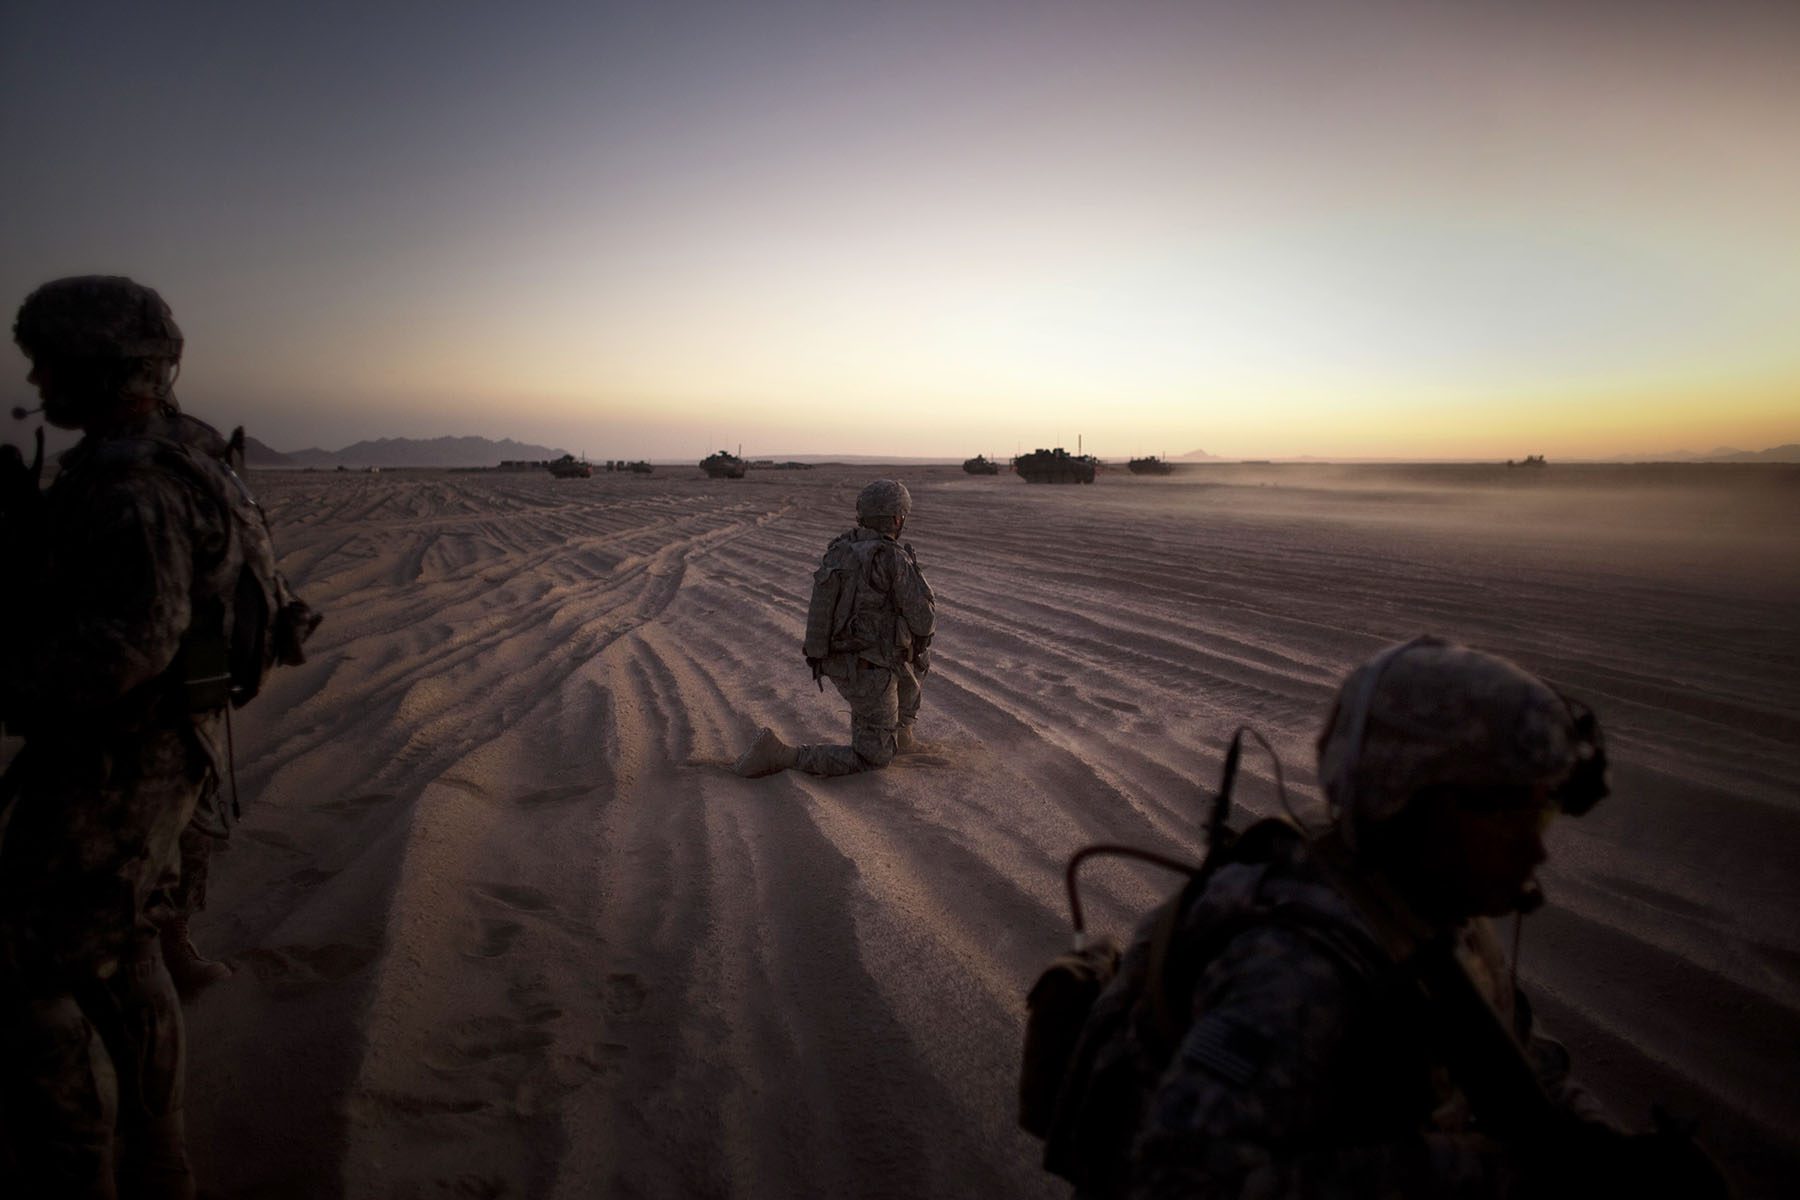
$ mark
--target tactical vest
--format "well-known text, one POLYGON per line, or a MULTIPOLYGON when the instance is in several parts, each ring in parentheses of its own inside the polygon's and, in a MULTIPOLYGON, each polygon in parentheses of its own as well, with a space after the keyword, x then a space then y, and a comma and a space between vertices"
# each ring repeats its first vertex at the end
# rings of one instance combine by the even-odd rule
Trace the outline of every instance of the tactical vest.
POLYGON ((886 667, 903 660, 910 637, 904 638, 898 608, 891 593, 878 590, 870 582, 875 556, 885 548, 897 553, 898 545, 886 537, 855 538, 854 532, 837 537, 828 547, 814 575, 803 652, 810 660, 852 655, 886 667))
POLYGON ((303 644, 319 623, 321 617, 295 595, 277 567, 276 553, 266 517, 231 463, 231 453, 241 445, 241 428, 221 456, 193 443, 149 433, 103 441, 61 484, 77 486, 85 474, 150 467, 176 478, 225 516, 226 544, 204 562, 197 562, 191 587, 192 619, 179 652, 162 680, 183 690, 188 711, 200 713, 241 706, 257 695, 273 665, 304 662, 303 644))

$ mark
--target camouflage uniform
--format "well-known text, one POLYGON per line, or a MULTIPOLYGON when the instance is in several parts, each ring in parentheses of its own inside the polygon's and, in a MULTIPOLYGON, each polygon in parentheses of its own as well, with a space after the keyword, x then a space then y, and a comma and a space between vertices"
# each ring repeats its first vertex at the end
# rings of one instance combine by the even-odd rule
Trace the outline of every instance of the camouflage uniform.
MULTIPOLYGON (((1225 931, 1222 947, 1204 968, 1192 994, 1192 1021, 1150 1094, 1136 1143, 1130 1195, 1148 1197, 1523 1196, 1530 1166, 1517 1148, 1478 1131, 1467 1098, 1452 1081, 1431 1015, 1418 992, 1396 985, 1396 972, 1364 913, 1353 908, 1322 872, 1297 836, 1269 862, 1222 868, 1180 928, 1184 944, 1207 944, 1225 931)), ((1603 1120, 1597 1105, 1568 1079, 1568 1055, 1534 1028, 1527 1007, 1517 1006, 1488 923, 1477 919, 1453 931, 1458 957, 1520 1039, 1550 1097, 1575 1120, 1603 1120)), ((1133 946, 1120 978, 1141 970, 1147 934, 1133 946)), ((1136 1043, 1114 1053, 1148 1054, 1136 1043)))
POLYGON ((8 725, 27 738, 5 781, 13 807, 0 849, 0 974, 5 996, 6 1119, 25 1177, 47 1195, 112 1195, 114 1174, 156 1194, 192 1195, 181 1129, 183 1045, 180 1007, 157 945, 157 926, 179 881, 180 841, 202 796, 217 786, 220 711, 191 712, 179 658, 197 610, 228 606, 242 565, 228 515, 193 473, 167 469, 170 456, 212 472, 225 445, 211 427, 168 409, 86 437, 66 455, 43 504, 42 565, 31 581, 26 620, 2 631, 0 677, 8 725))
POLYGON ((877 632, 872 648, 855 654, 836 654, 824 660, 824 672, 851 707, 851 745, 801 745, 795 767, 815 775, 836 776, 886 767, 902 744, 908 742, 921 702, 920 674, 914 664, 934 633, 934 598, 909 546, 902 546, 893 535, 860 526, 834 539, 833 545, 850 542, 863 566, 861 596, 865 610, 856 619, 877 632))
MULTIPOLYGON (((1532 803, 1504 819, 1522 821, 1538 853, 1493 871, 1516 888, 1542 856, 1535 838, 1546 801, 1579 813, 1605 792, 1597 727, 1582 723, 1575 705, 1509 662, 1425 638, 1378 656, 1347 679, 1321 741, 1319 774, 1335 813, 1333 829, 1311 838, 1279 820, 1253 826, 1181 910, 1160 973, 1152 967, 1152 935, 1175 899, 1148 918, 1088 1017, 1074 1083, 1059 1096, 1045 1160, 1088 1196, 1219 1197, 1507 1196, 1541 1194, 1546 1151, 1535 1134, 1554 1129, 1558 1146, 1616 1134, 1596 1103, 1569 1080, 1567 1053, 1537 1031, 1484 918, 1453 915, 1481 908, 1395 883, 1371 842, 1374 826, 1397 819, 1414 798, 1440 787, 1460 805, 1494 788, 1532 803), (1506 1094, 1525 1118, 1490 1098, 1480 1116, 1464 1087, 1495 1061, 1526 1089, 1506 1094), (1486 1023, 1455 1016, 1445 997, 1470 996, 1486 1023), (1431 895, 1439 917, 1424 916, 1404 895, 1431 895), (1585 755, 1597 759, 1598 775, 1580 770, 1585 755)), ((1436 856, 1437 841, 1389 841, 1383 853, 1436 856)), ((1485 846, 1491 829, 1481 824, 1469 835, 1485 846)))

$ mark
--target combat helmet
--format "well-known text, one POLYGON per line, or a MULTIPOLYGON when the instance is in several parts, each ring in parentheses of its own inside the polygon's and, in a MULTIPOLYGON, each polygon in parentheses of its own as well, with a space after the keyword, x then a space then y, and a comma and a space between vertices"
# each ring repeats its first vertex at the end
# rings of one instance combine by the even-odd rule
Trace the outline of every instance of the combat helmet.
POLYGON ((20 306, 13 328, 14 341, 30 356, 72 359, 146 359, 179 361, 185 341, 168 305, 155 290, 123 276, 75 276, 51 281, 35 289, 20 306))
POLYGON ((41 285, 24 300, 13 324, 13 339, 32 361, 83 364, 100 369, 116 390, 166 401, 185 343, 168 305, 155 290, 124 276, 91 276, 64 277, 41 285))
POLYGON ((1557 808, 1577 816, 1607 794, 1605 748, 1593 712, 1506 659, 1431 636, 1391 646, 1357 668, 1344 682, 1319 743, 1318 775, 1340 829, 1353 838, 1356 827, 1395 817, 1420 790, 1443 786, 1546 785, 1557 808))
POLYGON ((868 484, 859 492, 856 503, 856 511, 859 521, 865 523, 883 518, 904 518, 910 513, 911 500, 909 491, 900 481, 888 479, 879 479, 868 484))

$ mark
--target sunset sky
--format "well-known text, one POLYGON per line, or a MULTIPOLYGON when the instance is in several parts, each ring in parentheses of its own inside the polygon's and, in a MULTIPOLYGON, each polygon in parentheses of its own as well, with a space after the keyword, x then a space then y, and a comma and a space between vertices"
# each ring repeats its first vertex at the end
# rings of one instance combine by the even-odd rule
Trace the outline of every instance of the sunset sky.
MULTIPOLYGON (((0 14, 0 149, 8 168, 0 295, 10 307, 41 281, 69 273, 127 273, 162 290, 189 340, 178 393, 187 409, 287 450, 381 436, 507 435, 610 457, 679 458, 741 443, 748 453, 998 454, 1084 439, 1089 452, 1428 457, 1605 455, 1800 442, 1800 4, 955 2, 951 3, 92 4, 4 1, 0 14)), ((8 349, 6 400, 30 401, 22 355, 8 349)))

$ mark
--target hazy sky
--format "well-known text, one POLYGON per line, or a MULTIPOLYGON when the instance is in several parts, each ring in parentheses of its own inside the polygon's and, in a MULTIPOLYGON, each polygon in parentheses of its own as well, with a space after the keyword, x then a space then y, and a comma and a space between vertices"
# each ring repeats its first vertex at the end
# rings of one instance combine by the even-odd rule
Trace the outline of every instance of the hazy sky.
MULTIPOLYGON (((162 290, 189 339, 179 392, 187 408, 286 450, 373 437, 471 433, 559 444, 597 457, 698 456, 708 450, 958 455, 1075 442, 1106 455, 1195 449, 1230 455, 1575 455, 1800 442, 1800 3, 941 3, 95 4, 2 2, 0 33, 0 153, 8 168, 0 298, 14 306, 36 282, 74 272, 127 273, 162 290)), ((4 397, 25 400, 24 359, 11 349, 4 397)))

